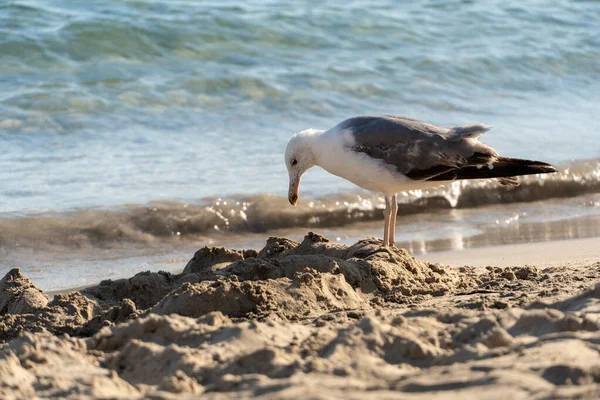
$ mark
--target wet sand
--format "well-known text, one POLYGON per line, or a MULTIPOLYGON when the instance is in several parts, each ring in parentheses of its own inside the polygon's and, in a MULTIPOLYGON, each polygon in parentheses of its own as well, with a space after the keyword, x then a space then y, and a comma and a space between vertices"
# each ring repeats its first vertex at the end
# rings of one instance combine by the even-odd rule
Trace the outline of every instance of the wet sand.
POLYGON ((558 266, 572 266, 589 265, 600 260, 600 236, 590 238, 552 241, 535 243, 522 243, 505 246, 493 246, 468 249, 460 251, 442 251, 419 256, 418 258, 432 262, 443 263, 453 266, 469 265, 474 266, 490 266, 505 267, 517 265, 558 266))
POLYGON ((414 257, 404 250, 383 248, 377 239, 363 239, 350 246, 336 244, 317 234, 308 234, 301 243, 283 238, 270 238, 263 249, 238 251, 209 247, 198 250, 181 274, 143 272, 128 279, 104 281, 76 292, 55 295, 52 300, 15 268, 0 281, 0 395, 4 398, 195 398, 430 398, 598 398, 600 391, 600 242, 597 238, 484 248, 414 257))

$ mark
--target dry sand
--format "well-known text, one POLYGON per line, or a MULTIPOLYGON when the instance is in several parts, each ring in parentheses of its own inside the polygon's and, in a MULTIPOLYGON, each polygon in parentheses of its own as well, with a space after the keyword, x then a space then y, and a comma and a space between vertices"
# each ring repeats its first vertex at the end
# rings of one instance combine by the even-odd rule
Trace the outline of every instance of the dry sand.
POLYGON ((56 295, 52 300, 17 270, 11 270, 0 284, 0 398, 70 398, 74 399, 137 398, 167 399, 208 398, 388 398, 493 399, 600 398, 600 255, 593 257, 596 242, 588 242, 585 262, 552 262, 538 251, 539 266, 526 265, 498 267, 447 266, 413 259, 405 250, 382 248, 380 240, 366 239, 348 247, 334 244, 311 232, 301 244, 282 238, 270 238, 263 250, 232 251, 221 248, 203 248, 194 255, 181 275, 143 272, 129 279, 104 282, 78 292, 56 295))

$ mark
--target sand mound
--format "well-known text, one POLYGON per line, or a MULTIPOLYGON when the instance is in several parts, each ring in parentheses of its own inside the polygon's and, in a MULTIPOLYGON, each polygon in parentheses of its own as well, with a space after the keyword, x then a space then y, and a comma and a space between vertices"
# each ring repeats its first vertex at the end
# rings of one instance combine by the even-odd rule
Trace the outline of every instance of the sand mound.
POLYGON ((293 320, 317 316, 326 311, 337 310, 368 309, 383 301, 398 303, 418 302, 419 296, 432 295, 438 296, 467 288, 476 283, 472 274, 465 274, 437 265, 416 260, 403 249, 381 247, 381 241, 374 239, 364 239, 352 246, 343 246, 332 243, 318 234, 309 233, 301 243, 282 238, 269 238, 265 247, 259 252, 248 250, 238 251, 221 248, 205 248, 198 250, 181 275, 145 272, 128 279, 102 282, 97 286, 83 290, 83 294, 102 304, 115 306, 125 298, 132 300, 138 309, 152 308, 153 312, 164 314, 176 313, 188 316, 199 316, 215 310, 233 317, 263 317, 272 312, 282 318, 293 320))
POLYGON ((47 296, 26 277, 22 275, 19 269, 16 268, 9 271, 0 281, 0 315, 5 314, 23 314, 30 313, 45 307, 49 300, 47 296))
POLYGON ((198 317, 213 311, 218 311, 232 317, 263 317, 273 314, 285 319, 295 320, 307 317, 314 317, 331 310, 354 309, 364 306, 364 301, 345 280, 343 275, 319 274, 313 270, 295 275, 293 279, 285 278, 256 282, 248 281, 240 282, 228 279, 219 279, 215 281, 207 281, 196 284, 185 284, 168 295, 152 309, 152 312, 166 315, 174 313, 187 316, 198 317))
POLYGON ((320 235, 310 233, 301 244, 280 238, 270 238, 265 248, 258 253, 257 257, 245 258, 242 252, 205 249, 198 251, 185 270, 192 271, 183 280, 200 281, 194 284, 184 284, 165 297, 153 308, 153 312, 164 314, 174 313, 197 317, 216 310, 233 317, 263 317, 271 313, 285 319, 294 320, 318 316, 327 311, 365 309, 371 308, 371 301, 381 301, 383 295, 386 300, 402 302, 404 297, 429 294, 440 295, 466 286, 471 280, 460 277, 458 273, 433 264, 417 261, 404 250, 382 248, 379 241, 372 239, 363 240, 350 247, 334 245, 320 235))
POLYGON ((378 239, 364 239, 351 246, 340 246, 312 232, 300 243, 281 238, 270 238, 262 251, 234 251, 221 248, 199 249, 181 274, 141 273, 129 279, 103 282, 80 293, 60 295, 44 303, 43 293, 15 270, 2 280, 10 295, 0 297, 6 306, 0 320, 0 338, 6 343, 0 352, 0 398, 30 397, 69 398, 177 398, 201 395, 209 398, 286 397, 351 398, 421 398, 433 395, 442 398, 597 398, 600 393, 600 283, 582 292, 580 287, 600 281, 600 263, 580 269, 541 269, 531 266, 504 268, 451 268, 416 260, 403 250, 382 248, 378 239))

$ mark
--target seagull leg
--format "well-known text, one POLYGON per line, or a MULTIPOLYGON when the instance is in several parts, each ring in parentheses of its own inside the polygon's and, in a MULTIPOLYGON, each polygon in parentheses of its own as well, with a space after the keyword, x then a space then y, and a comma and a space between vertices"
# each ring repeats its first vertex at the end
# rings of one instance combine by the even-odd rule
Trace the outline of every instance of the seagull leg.
POLYGON ((384 218, 385 216, 384 225, 384 233, 383 242, 384 248, 388 246, 390 230, 390 226, 389 221, 390 223, 391 209, 391 200, 389 196, 385 196, 385 204, 386 206, 384 210, 384 218))
POLYGON ((394 196, 390 196, 390 205, 391 207, 389 227, 389 245, 394 247, 395 243, 395 238, 396 220, 398 209, 397 194, 392 195, 394 196))

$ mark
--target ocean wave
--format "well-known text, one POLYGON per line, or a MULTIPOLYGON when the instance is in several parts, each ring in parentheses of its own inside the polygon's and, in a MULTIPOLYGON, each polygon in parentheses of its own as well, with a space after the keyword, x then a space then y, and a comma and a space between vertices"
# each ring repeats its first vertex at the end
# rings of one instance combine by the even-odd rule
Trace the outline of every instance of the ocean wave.
MULTIPOLYGON (((7 5, 5 15, 0 15, 0 71, 15 78, 0 83, 3 93, 23 92, 16 99, 4 101, 15 111, 63 112, 114 112, 134 99, 136 107, 201 107, 216 89, 220 96, 232 95, 226 102, 271 99, 270 107, 312 110, 303 100, 319 92, 318 103, 324 107, 348 106, 348 99, 359 100, 362 108, 368 100, 380 105, 383 99, 390 99, 397 104, 427 104, 430 108, 468 111, 472 96, 490 97, 484 88, 492 88, 498 93, 508 92, 513 100, 520 92, 543 93, 561 89, 560 99, 567 95, 578 96, 590 85, 595 84, 598 71, 598 39, 585 12, 576 7, 568 6, 559 15, 544 8, 528 8, 527 12, 501 3, 482 9, 458 5, 443 35, 438 24, 427 23, 445 17, 445 11, 430 7, 409 7, 402 13, 397 13, 395 2, 384 2, 378 7, 366 7, 358 1, 353 7, 326 6, 307 14, 305 9, 291 11, 283 5, 252 2, 244 6, 222 7, 194 3, 157 1, 152 3, 128 2, 107 2, 111 5, 83 7, 63 1, 50 7, 35 2, 7 5), (544 33, 557 36, 550 50, 540 36, 544 33), (178 102, 161 94, 177 89, 178 102), (472 36, 465 26, 481 34, 472 36), (47 83, 63 83, 62 88, 47 83), (74 96, 77 104, 68 106, 74 96), (494 52, 482 51, 492 46, 494 52)), ((589 16, 598 9, 590 5, 589 16)))
MULTIPOLYGON (((0 219, 0 247, 5 248, 53 245, 72 247, 104 247, 127 243, 149 244, 173 240, 181 241, 235 234, 254 233, 264 233, 278 229, 301 228, 315 229, 345 226, 353 223, 383 219, 384 200, 380 195, 366 192, 340 193, 317 199, 305 199, 295 208, 290 206, 285 198, 267 194, 209 199, 196 203, 185 203, 173 201, 160 201, 141 206, 128 206, 117 209, 90 209, 71 212, 20 216, 5 216, 0 219)), ((524 177, 519 187, 505 187, 491 181, 461 181, 436 190, 402 192, 399 197, 399 214, 404 215, 451 208, 469 208, 497 204, 540 201, 557 198, 572 197, 600 192, 600 159, 574 163, 556 174, 524 177)), ((588 201, 584 206, 597 207, 598 201, 588 201)))

